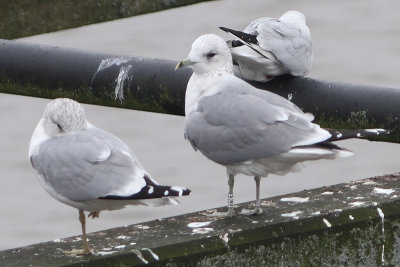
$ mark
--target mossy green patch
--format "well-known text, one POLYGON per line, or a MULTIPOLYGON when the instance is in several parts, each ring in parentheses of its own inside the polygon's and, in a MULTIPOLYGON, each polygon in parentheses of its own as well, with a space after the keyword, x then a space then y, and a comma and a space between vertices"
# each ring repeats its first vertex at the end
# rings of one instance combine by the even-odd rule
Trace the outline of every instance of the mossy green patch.
POLYGON ((71 28, 96 23, 118 19, 167 9, 196 3, 206 1, 204 0, 107 0, 54 0, 50 1, 38 0, 15 0, 13 1, 2 1, 0 11, 0 38, 7 39, 12 39, 71 28))
MULTIPOLYGON (((71 98, 83 103, 107 106, 154 112, 161 113, 166 113, 165 109, 154 99, 148 99, 141 101, 139 101, 131 95, 127 94, 123 101, 118 101, 111 93, 107 96, 101 96, 94 94, 93 90, 88 86, 82 86, 71 89, 60 87, 54 87, 50 88, 45 86, 38 86, 37 84, 27 83, 19 83, 8 80, 2 80, 0 83, 0 92, 21 95, 45 98, 52 99, 62 97, 71 98)), ((111 87, 109 91, 113 90, 111 87)))

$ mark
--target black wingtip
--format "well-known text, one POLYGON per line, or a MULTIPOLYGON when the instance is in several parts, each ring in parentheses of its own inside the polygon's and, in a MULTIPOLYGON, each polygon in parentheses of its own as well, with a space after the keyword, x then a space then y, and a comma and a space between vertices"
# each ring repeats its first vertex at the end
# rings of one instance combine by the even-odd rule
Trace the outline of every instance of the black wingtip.
POLYGON ((222 26, 218 27, 218 28, 224 31, 229 33, 230 29, 222 26))
POLYGON ((166 197, 175 197, 186 196, 190 194, 191 190, 187 188, 183 187, 175 186, 165 186, 156 184, 146 175, 143 177, 147 184, 137 193, 133 194, 129 196, 107 195, 98 199, 119 200, 133 200, 148 199, 152 199, 166 197))
POLYGON ((171 186, 169 190, 168 191, 168 196, 186 196, 190 195, 191 191, 190 189, 183 187, 171 186))
POLYGON ((328 142, 343 140, 353 138, 363 138, 380 136, 389 134, 393 131, 389 130, 383 129, 369 129, 349 130, 332 130, 334 129, 330 130, 329 131, 332 136, 326 141, 330 141, 328 142))
POLYGON ((254 44, 258 45, 257 36, 253 35, 243 32, 231 29, 224 27, 218 27, 222 30, 235 36, 241 40, 247 43, 248 44, 254 44))

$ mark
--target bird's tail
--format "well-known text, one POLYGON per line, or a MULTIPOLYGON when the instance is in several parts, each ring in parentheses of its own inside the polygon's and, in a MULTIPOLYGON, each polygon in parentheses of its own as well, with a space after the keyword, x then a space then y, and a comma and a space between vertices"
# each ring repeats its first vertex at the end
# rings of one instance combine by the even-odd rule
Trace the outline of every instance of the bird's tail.
POLYGON ((329 131, 332 136, 328 139, 322 142, 310 145, 296 147, 290 151, 293 154, 304 154, 315 155, 322 156, 326 156, 326 158, 344 158, 352 156, 354 153, 347 149, 339 146, 331 142, 355 138, 364 138, 373 136, 377 136, 390 134, 391 131, 383 129, 371 129, 349 130, 334 130, 330 129, 329 131))

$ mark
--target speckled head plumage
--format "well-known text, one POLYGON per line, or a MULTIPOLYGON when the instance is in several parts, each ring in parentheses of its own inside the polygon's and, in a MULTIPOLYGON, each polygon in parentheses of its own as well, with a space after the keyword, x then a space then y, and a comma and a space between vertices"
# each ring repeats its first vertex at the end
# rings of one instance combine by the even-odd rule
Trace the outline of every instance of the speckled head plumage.
POLYGON ((221 69, 227 70, 232 72, 233 66, 231 53, 227 44, 224 39, 214 34, 206 34, 199 37, 193 42, 189 56, 185 59, 178 63, 176 70, 184 66, 190 67, 194 73, 198 74, 202 74, 221 69))
POLYGON ((59 98, 52 101, 46 105, 43 115, 46 133, 50 136, 64 135, 70 133, 78 131, 86 128, 85 112, 82 106, 77 102, 71 99, 65 98, 59 98))

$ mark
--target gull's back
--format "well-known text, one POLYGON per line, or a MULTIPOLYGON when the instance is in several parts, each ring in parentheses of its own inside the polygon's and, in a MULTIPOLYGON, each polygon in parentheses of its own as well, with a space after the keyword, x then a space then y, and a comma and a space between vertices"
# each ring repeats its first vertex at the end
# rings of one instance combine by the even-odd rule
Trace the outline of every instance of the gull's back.
POLYGON ((191 113, 186 120, 185 136, 192 144, 196 148, 213 161, 225 165, 274 156, 288 151, 295 146, 312 144, 323 141, 330 137, 329 133, 311 122, 313 118, 312 114, 303 113, 299 108, 289 101, 273 93, 256 89, 247 83, 232 75, 228 75, 215 81, 214 88, 215 94, 203 97, 198 102, 197 110, 191 113))
POLYGON ((310 32, 306 24, 305 18, 303 14, 297 11, 288 11, 278 19, 266 17, 257 19, 250 23, 243 32, 256 35, 260 48, 273 54, 281 65, 284 71, 295 76, 303 76, 308 73, 312 63, 312 45, 310 32))
POLYGON ((136 183, 137 189, 130 187, 131 193, 139 192, 145 183, 142 179, 145 172, 133 153, 123 142, 113 135, 100 129, 93 127, 87 129, 74 134, 57 137, 48 140, 42 143, 40 149, 40 153, 31 157, 32 165, 47 184, 51 184, 55 192, 66 199, 73 201, 83 201, 100 198, 116 192, 122 188, 136 183))

